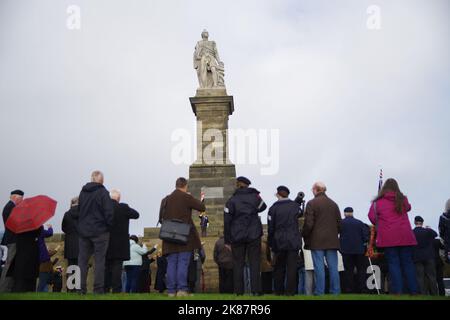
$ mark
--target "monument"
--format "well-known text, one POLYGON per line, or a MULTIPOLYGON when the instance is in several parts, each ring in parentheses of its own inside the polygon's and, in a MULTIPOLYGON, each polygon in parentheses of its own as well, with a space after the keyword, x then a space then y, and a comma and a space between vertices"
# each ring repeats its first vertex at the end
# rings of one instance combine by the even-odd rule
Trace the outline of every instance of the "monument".
POLYGON ((219 234, 223 229, 223 211, 225 203, 235 190, 236 167, 231 163, 228 153, 228 120, 234 109, 233 96, 227 95, 224 79, 224 64, 220 59, 216 43, 208 39, 210 34, 204 29, 201 35, 202 39, 197 42, 193 57, 193 64, 197 74, 199 86, 194 97, 190 98, 192 110, 197 120, 197 160, 189 167, 189 190, 194 197, 199 198, 203 192, 210 222, 210 233, 219 234))

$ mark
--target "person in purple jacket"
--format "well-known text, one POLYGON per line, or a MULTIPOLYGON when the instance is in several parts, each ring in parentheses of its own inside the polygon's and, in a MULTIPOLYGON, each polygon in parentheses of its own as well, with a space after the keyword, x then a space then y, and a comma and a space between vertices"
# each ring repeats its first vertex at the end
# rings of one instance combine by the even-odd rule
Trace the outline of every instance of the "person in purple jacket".
POLYGON ((47 229, 42 228, 38 238, 39 258, 40 265, 39 272, 39 279, 38 283, 37 292, 48 292, 48 285, 51 275, 53 268, 50 257, 50 254, 48 250, 45 242, 45 238, 49 238, 49 237, 53 236, 53 231, 52 227, 49 223, 48 225, 46 225, 47 229))
POLYGON ((409 293, 414 295, 418 293, 418 286, 416 276, 415 266, 413 262, 413 249, 417 244, 408 216, 411 206, 406 196, 402 193, 396 180, 388 178, 380 190, 378 195, 373 201, 369 211, 368 217, 377 229, 376 244, 378 248, 383 248, 388 265, 390 278, 390 284, 389 293, 396 294, 409 293), (406 287, 403 282, 404 278, 406 282, 406 287))

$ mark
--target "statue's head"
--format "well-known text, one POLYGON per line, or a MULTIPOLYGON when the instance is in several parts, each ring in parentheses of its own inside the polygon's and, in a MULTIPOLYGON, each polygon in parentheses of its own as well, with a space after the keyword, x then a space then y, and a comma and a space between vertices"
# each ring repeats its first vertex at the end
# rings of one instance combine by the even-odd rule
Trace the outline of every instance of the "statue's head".
POLYGON ((208 40, 209 34, 207 30, 205 29, 204 29, 201 34, 202 39, 204 40, 208 40))

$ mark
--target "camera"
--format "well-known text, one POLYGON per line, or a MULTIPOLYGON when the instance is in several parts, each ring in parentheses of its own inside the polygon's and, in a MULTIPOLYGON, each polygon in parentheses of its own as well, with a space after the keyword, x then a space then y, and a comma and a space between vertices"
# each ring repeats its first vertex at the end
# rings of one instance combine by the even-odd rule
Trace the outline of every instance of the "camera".
POLYGON ((299 191, 294 201, 300 205, 300 216, 303 216, 305 208, 305 199, 304 201, 305 193, 301 191, 299 191))

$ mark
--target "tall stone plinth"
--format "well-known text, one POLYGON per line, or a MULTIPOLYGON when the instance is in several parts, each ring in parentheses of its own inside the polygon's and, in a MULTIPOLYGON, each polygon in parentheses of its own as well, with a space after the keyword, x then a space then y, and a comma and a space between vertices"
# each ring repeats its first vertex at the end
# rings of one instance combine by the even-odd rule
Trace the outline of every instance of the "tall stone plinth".
POLYGON ((218 234, 222 231, 223 223, 223 211, 225 203, 231 196, 234 191, 236 174, 235 165, 229 160, 228 151, 228 124, 229 116, 233 113, 234 109, 233 97, 226 95, 225 89, 198 89, 196 96, 190 98, 192 109, 197 119, 197 160, 189 167, 189 190, 194 197, 199 198, 203 191, 205 194, 205 204, 207 208, 207 212, 210 222, 209 232, 218 234))

